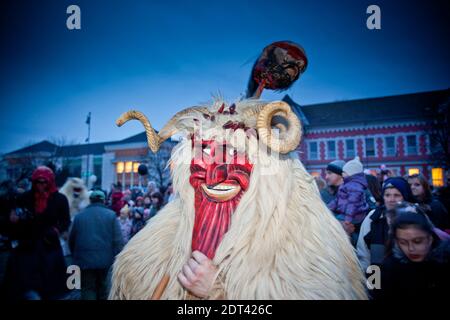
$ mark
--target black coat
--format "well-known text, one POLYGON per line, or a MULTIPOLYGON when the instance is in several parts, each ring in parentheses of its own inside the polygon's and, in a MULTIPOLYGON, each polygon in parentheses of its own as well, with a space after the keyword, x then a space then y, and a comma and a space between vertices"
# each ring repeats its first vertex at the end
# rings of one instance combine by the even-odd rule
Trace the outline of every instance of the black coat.
POLYGON ((34 196, 32 190, 23 194, 17 201, 17 210, 21 210, 23 216, 17 224, 12 224, 11 229, 12 233, 11 238, 19 241, 19 250, 31 250, 36 246, 38 241, 44 241, 47 247, 60 247, 59 242, 59 236, 62 232, 67 231, 71 223, 69 206, 67 198, 63 194, 56 192, 50 195, 47 203, 47 207, 45 211, 39 214, 35 214, 34 203, 34 196))
POLYGON ((414 299, 414 300, 421 299, 443 299, 447 297, 450 283, 450 278, 449 274, 450 266, 450 243, 447 241, 442 241, 431 251, 425 261, 421 262, 411 262, 398 247, 394 248, 393 253, 385 259, 381 267, 381 289, 372 290, 372 296, 376 299, 383 300, 414 299))
MULTIPOLYGON (((445 186, 447 187, 441 187, 438 192, 438 198, 446 210, 449 215, 450 215, 450 186, 445 186)), ((449 221, 450 223, 450 219, 449 217, 449 221)))
POLYGON ((433 222, 434 226, 442 230, 450 229, 450 219, 449 214, 444 206, 438 199, 434 198, 424 204, 427 204, 431 209, 432 210, 427 213, 431 221, 433 222))
POLYGON ((18 200, 16 212, 21 212, 19 222, 10 225, 11 238, 18 241, 18 246, 13 249, 10 256, 6 273, 6 285, 9 298, 14 299, 22 299, 25 292, 31 290, 38 292, 41 297, 45 299, 57 298, 66 291, 66 267, 59 239, 59 234, 67 230, 70 224, 70 215, 68 202, 66 197, 57 191, 48 197, 47 207, 43 213, 36 214, 34 208, 34 197, 32 191, 24 193, 18 200))

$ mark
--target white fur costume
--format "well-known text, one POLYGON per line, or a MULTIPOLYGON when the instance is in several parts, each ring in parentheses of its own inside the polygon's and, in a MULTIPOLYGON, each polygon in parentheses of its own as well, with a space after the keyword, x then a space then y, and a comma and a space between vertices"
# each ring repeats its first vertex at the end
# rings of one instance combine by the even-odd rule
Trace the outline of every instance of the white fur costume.
MULTIPOLYGON (((210 128, 204 127, 201 137, 237 141, 236 146, 246 144, 248 156, 254 164, 250 179, 250 185, 232 216, 231 226, 218 247, 213 261, 219 268, 221 285, 227 299, 366 299, 366 294, 363 277, 356 255, 344 230, 322 201, 314 179, 306 171, 294 151, 284 155, 269 153, 259 147, 255 136, 246 137, 243 144, 244 130, 216 130, 230 118, 242 120, 249 128, 255 128, 255 118, 248 116, 247 110, 255 107, 255 102, 243 101, 236 104, 237 116, 219 115, 210 128)), ((191 255, 191 240, 195 214, 194 205, 194 190, 189 182, 191 153, 191 140, 183 140, 173 151, 171 162, 175 199, 164 207, 141 232, 134 237, 117 257, 113 270, 113 280, 110 299, 149 299, 163 276, 170 275, 170 281, 161 299, 182 299, 187 297, 187 292, 177 280, 177 275, 191 255)), ((194 127, 192 114, 178 122, 176 126, 180 130, 194 127)), ((219 101, 208 109, 215 112, 223 102, 219 101)))
POLYGON ((69 203, 71 217, 73 218, 76 214, 86 207, 89 203, 89 199, 87 189, 82 179, 74 177, 69 177, 63 186, 60 190, 60 193, 64 194, 67 198, 69 203), (81 191, 73 191, 78 188, 81 191))

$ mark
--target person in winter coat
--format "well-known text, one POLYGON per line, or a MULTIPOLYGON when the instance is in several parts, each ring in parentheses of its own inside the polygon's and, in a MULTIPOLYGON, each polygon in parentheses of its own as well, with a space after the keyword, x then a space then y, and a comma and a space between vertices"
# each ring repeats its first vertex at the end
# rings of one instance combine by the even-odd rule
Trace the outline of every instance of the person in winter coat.
POLYGON ((361 224, 369 208, 366 201, 365 192, 367 188, 367 181, 363 172, 363 167, 357 156, 356 158, 346 163, 343 168, 344 182, 338 190, 336 199, 329 203, 327 207, 336 214, 338 219, 355 224, 361 224))
POLYGON ((449 214, 446 209, 443 205, 438 199, 433 197, 431 191, 429 184, 427 180, 423 175, 419 174, 415 174, 408 177, 408 183, 410 184, 411 190, 416 202, 427 207, 427 214, 434 226, 442 230, 450 229, 450 219, 449 214))
POLYGON ((144 208, 145 208, 144 201, 144 197, 137 197, 134 205, 133 208, 134 211, 139 210, 137 211, 143 212, 144 208))
POLYGON ((375 299, 390 300, 407 299, 408 301, 429 299, 434 300, 447 297, 450 284, 450 243, 439 239, 433 231, 434 227, 424 210, 416 205, 402 204, 396 208, 395 217, 390 230, 390 242, 387 255, 381 266, 381 281, 379 289, 374 289, 372 293, 375 299))
POLYGON ((342 170, 345 163, 343 160, 334 160, 327 165, 325 173, 325 178, 327 187, 321 190, 320 192, 322 200, 327 204, 334 200, 336 197, 337 192, 339 188, 343 183, 342 170))
POLYGON ((150 219, 155 216, 158 212, 163 206, 164 205, 163 200, 164 202, 162 194, 160 192, 156 192, 152 194, 151 197, 152 204, 150 208, 150 212, 149 219, 150 219))
POLYGON ((131 229, 130 238, 131 238, 135 235, 141 230, 145 227, 146 222, 144 218, 144 209, 142 208, 133 208, 131 211, 131 215, 132 225, 131 229))
POLYGON ((359 157, 356 158, 346 163, 343 168, 344 182, 339 188, 337 194, 336 199, 332 201, 328 204, 328 208, 335 214, 337 219, 341 221, 345 224, 354 224, 355 230, 352 234, 353 241, 356 245, 357 236, 360 226, 368 211, 369 207, 366 198, 367 183, 362 164, 359 160, 359 157))
POLYGON ((32 189, 24 193, 17 201, 16 207, 10 215, 11 233, 11 238, 17 241, 18 245, 12 250, 6 273, 6 279, 7 297, 13 300, 32 299, 60 299, 67 293, 66 278, 67 280, 66 267, 59 239, 59 235, 67 230, 70 224, 70 214, 68 201, 66 197, 57 191, 54 174, 48 167, 40 166, 32 173, 32 189))
POLYGON ((9 225, 10 215, 12 211, 16 206, 17 199, 19 194, 15 185, 12 180, 7 180, 0 183, 0 238, 5 235, 5 239, 9 237, 9 229, 8 231, 9 225))
POLYGON ((151 197, 151 196, 154 192, 158 192, 160 191, 158 187, 157 186, 155 181, 149 181, 147 187, 144 197, 145 196, 151 197))
POLYGON ((370 212, 364 220, 361 226, 356 248, 359 261, 364 272, 366 272, 369 265, 381 265, 387 251, 386 246, 389 238, 388 235, 389 226, 392 220, 392 213, 399 202, 408 201, 409 203, 412 199, 412 194, 408 183, 403 177, 392 177, 385 180, 382 188, 383 204, 370 212))
POLYGON ((90 205, 75 216, 69 237, 69 245, 73 255, 74 264, 78 265, 81 270, 81 298, 84 300, 103 300, 107 298, 108 290, 107 277, 110 266, 113 264, 115 256, 120 252, 123 246, 123 239, 119 224, 115 213, 104 205, 105 195, 101 190, 96 190, 91 193, 90 198, 90 205))
POLYGON ((370 211, 381 205, 383 201, 381 193, 382 189, 382 185, 380 183, 378 178, 370 174, 365 175, 368 186, 367 189, 366 197, 369 207, 370 211))
POLYGON ((125 245, 129 240, 131 235, 132 224, 132 220, 129 218, 130 214, 130 210, 127 204, 121 209, 120 213, 120 217, 117 218, 119 223, 125 245))
POLYGON ((117 217, 120 216, 120 211, 124 205, 125 204, 123 200, 124 195, 123 194, 120 190, 116 190, 112 193, 111 198, 111 210, 112 210, 116 213, 117 217))

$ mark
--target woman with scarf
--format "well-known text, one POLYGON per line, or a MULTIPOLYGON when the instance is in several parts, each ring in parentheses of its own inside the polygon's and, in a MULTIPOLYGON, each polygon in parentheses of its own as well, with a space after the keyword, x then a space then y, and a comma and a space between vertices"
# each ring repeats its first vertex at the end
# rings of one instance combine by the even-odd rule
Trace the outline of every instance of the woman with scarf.
POLYGON ((10 220, 13 239, 17 240, 18 245, 13 250, 10 257, 6 276, 8 296, 12 300, 33 299, 60 299, 66 292, 66 267, 59 239, 59 235, 68 229, 70 222, 70 213, 67 198, 58 192, 52 170, 44 166, 40 166, 32 173, 32 189, 21 196, 18 200, 16 209, 11 213, 10 220))

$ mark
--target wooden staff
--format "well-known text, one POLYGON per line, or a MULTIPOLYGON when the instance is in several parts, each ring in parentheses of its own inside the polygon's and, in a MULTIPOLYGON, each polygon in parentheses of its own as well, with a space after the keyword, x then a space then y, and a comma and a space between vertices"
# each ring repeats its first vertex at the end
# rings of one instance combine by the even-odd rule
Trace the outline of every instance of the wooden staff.
POLYGON ((170 279, 171 278, 167 275, 165 275, 161 280, 157 286, 154 292, 151 297, 151 300, 159 300, 164 292, 167 286, 170 279))

